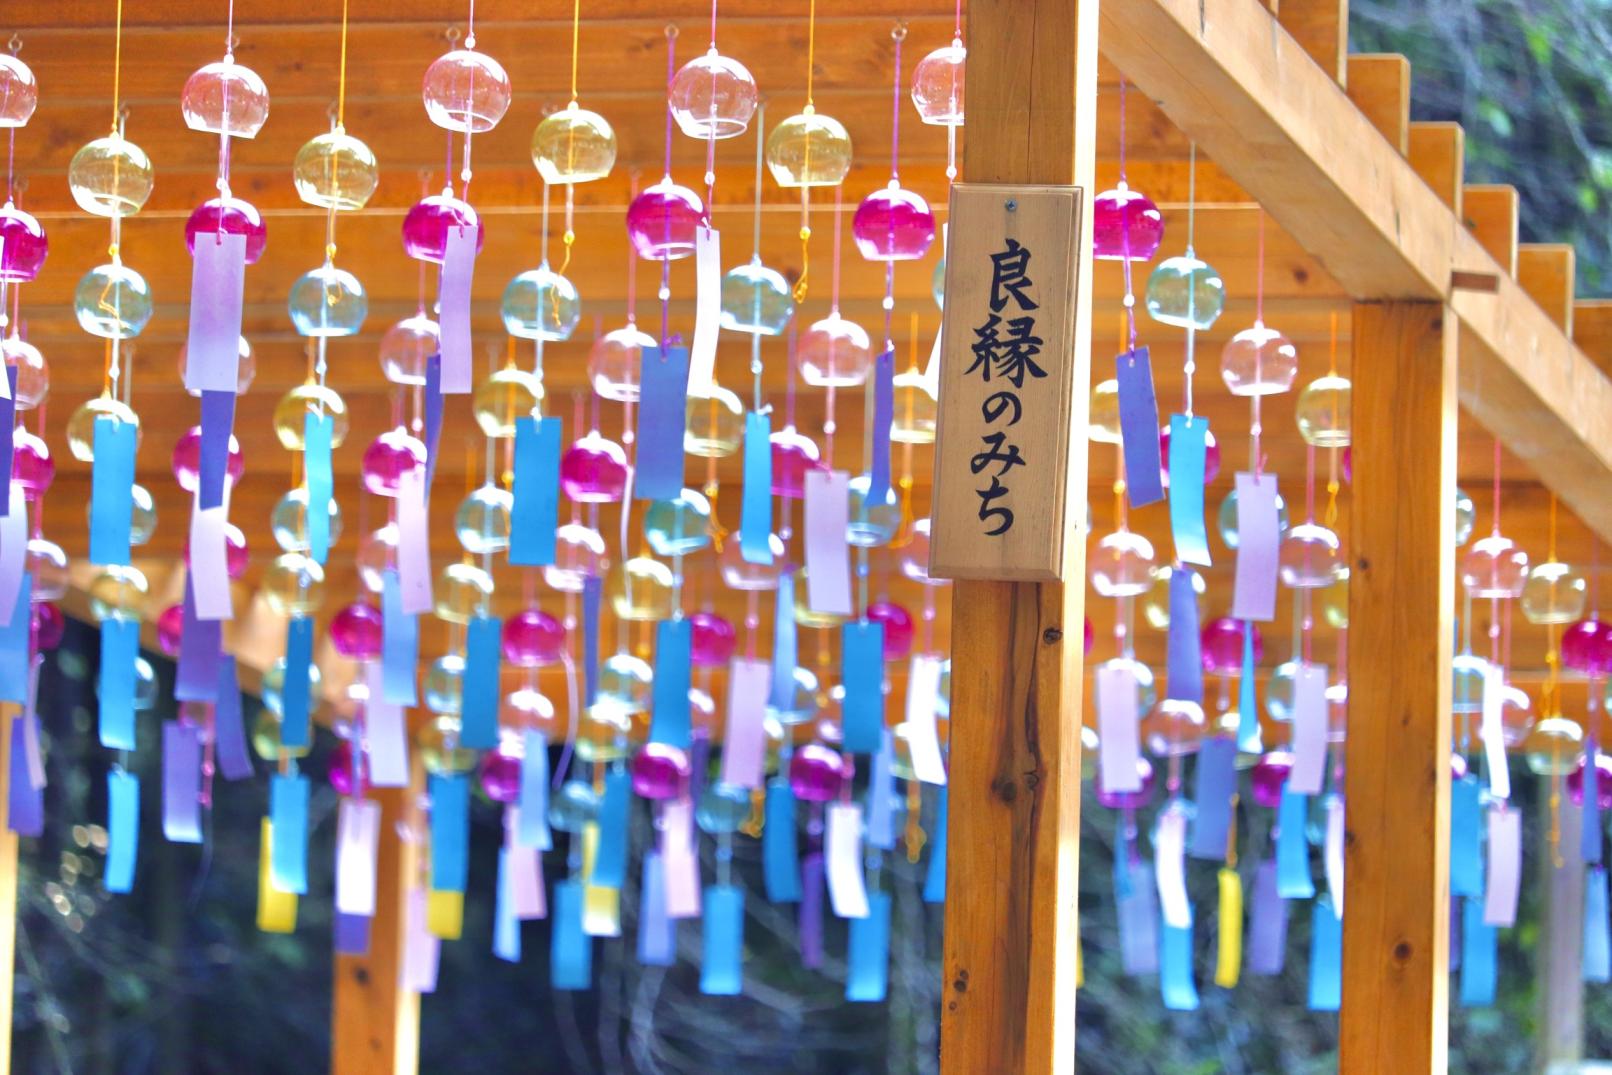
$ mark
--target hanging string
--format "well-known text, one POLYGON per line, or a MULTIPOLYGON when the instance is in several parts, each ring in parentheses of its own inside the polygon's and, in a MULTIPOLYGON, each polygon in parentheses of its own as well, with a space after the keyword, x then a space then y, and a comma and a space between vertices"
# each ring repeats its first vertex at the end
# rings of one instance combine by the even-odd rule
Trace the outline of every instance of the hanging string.
MULTIPOLYGON (((1130 254, 1129 208, 1121 210, 1125 214, 1122 223, 1122 262, 1124 289, 1123 304, 1126 317, 1126 336, 1132 363, 1137 346, 1137 327, 1135 313, 1135 301, 1130 254)), ((1126 179, 1126 122, 1127 82, 1122 76, 1119 87, 1119 144, 1118 157, 1119 177, 1118 188, 1122 191, 1128 189, 1126 179)))
MULTIPOLYGON (((1336 446, 1329 448, 1328 457, 1327 504, 1324 517, 1324 524, 1329 529, 1334 529, 1337 516, 1337 500, 1340 489, 1339 474, 1339 461, 1340 449, 1336 446)), ((1335 375, 1337 366, 1338 316, 1335 310, 1330 314, 1329 333, 1329 376, 1335 375)), ((1333 427, 1338 425, 1336 412, 1334 412, 1333 427)))
MULTIPOLYGON (((810 187, 803 184, 801 188, 801 226, 798 233, 801 246, 801 270, 793 291, 793 296, 797 304, 803 302, 808 292, 809 270, 809 241, 811 236, 810 217, 810 187)), ((809 0, 806 102, 802 113, 810 117, 814 112, 815 20, 816 0, 809 0)), ((803 174, 810 173, 810 157, 811 141, 809 137, 804 142, 803 174)))
POLYGON ((111 134, 116 135, 120 132, 121 109, 120 95, 121 79, 121 53, 123 37, 123 0, 116 0, 115 11, 114 62, 114 74, 112 96, 112 111, 111 134))
MULTIPOLYGON (((1250 435, 1251 469, 1256 477, 1263 475, 1263 455, 1261 447, 1262 428, 1261 395, 1255 394, 1250 397, 1251 416, 1250 435)), ((1262 327, 1264 262, 1265 258, 1265 212, 1261 206, 1258 211, 1256 250, 1256 308, 1255 327, 1262 327)))
POLYGON ((345 96, 347 60, 349 0, 343 0, 340 36, 340 54, 338 78, 337 124, 338 130, 344 130, 345 96))
MULTIPOLYGON (((667 96, 665 110, 664 145, 664 171, 666 182, 670 180, 672 152, 673 120, 670 102, 670 89, 675 76, 675 43, 679 30, 673 25, 667 25, 665 32, 667 43, 667 57, 666 72, 667 96)), ((670 260, 662 261, 662 276, 659 297, 661 301, 661 325, 660 342, 663 349, 669 345, 670 260)))
MULTIPOLYGON (((1196 318, 1195 303, 1197 291, 1195 277, 1188 277, 1188 314, 1186 332, 1186 350, 1184 366, 1184 413, 1189 422, 1193 415, 1196 318)), ((1189 178, 1186 256, 1190 259, 1194 257, 1194 240, 1196 197, 1196 142, 1189 143, 1189 178)))

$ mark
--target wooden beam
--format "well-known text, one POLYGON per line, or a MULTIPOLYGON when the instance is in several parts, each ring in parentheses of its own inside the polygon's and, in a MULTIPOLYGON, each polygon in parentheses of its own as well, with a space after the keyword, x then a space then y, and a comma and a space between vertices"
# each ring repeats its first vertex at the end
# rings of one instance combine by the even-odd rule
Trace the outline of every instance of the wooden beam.
POLYGON ((1408 150, 1411 72, 1408 58, 1399 54, 1359 54, 1349 56, 1346 90, 1349 98, 1391 145, 1404 155, 1408 150))
POLYGON ((1571 337, 1573 330, 1576 260, 1576 251, 1570 243, 1520 244, 1517 253, 1517 267, 1515 275, 1522 288, 1561 329, 1571 337))
POLYGON ((1507 274, 1517 275, 1519 211, 1519 198, 1516 186, 1507 185, 1467 184, 1463 190, 1462 213, 1464 222, 1483 247, 1507 274))
POLYGON ((1453 529, 1456 415, 1456 331, 1440 303, 1375 303, 1356 305, 1353 320, 1352 410, 1354 485, 1350 555, 1350 732, 1344 748, 1347 774, 1342 1008, 1340 1023, 1340 1075, 1443 1073, 1447 1047, 1450 702, 1454 596, 1453 529))
MULTIPOLYGON (((945 1075, 1000 1071, 1049 1075, 1074 1070, 1077 930, 1084 541, 1087 441, 1070 437, 1064 583, 957 582, 954 587, 953 662, 968 672, 955 678, 950 738, 948 881, 943 968, 941 1063, 945 1075)), ((976 182, 1076 184, 1083 187, 1071 423, 1076 431, 1086 428, 1090 369, 1091 194, 1094 175, 1098 0, 980 0, 969 7, 969 139, 965 145, 964 178, 976 182)))
POLYGON ((1464 130, 1459 124, 1447 122, 1415 122, 1409 127, 1406 156, 1412 167, 1434 191, 1442 202, 1459 216, 1461 211, 1464 176, 1464 130))

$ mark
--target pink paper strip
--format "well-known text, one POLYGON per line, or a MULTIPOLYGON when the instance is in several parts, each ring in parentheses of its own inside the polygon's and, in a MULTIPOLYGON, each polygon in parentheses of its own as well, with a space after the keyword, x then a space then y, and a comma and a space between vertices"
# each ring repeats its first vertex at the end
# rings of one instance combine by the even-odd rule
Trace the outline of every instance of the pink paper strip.
POLYGON ((1186 887, 1185 862, 1186 812, 1178 805, 1173 805, 1159 814, 1153 838, 1155 853, 1155 876, 1164 925, 1180 929, 1190 928, 1192 921, 1191 906, 1186 887))
POLYGON ((1298 669, 1295 683, 1292 722, 1292 764, 1288 786, 1293 792, 1314 796, 1322 790, 1326 771, 1328 732, 1328 717, 1326 696, 1327 671, 1324 665, 1301 664, 1298 669))
POLYGON ((832 908, 838 917, 850 919, 868 918, 869 906, 865 882, 862 851, 862 807, 856 803, 835 802, 828 806, 825 841, 827 880, 832 908))
POLYGON ((1480 723, 1480 738, 1484 746, 1490 796, 1495 799, 1509 800, 1511 788, 1502 719, 1504 694, 1506 688, 1504 667, 1490 664, 1485 672, 1480 723))
POLYGON ((1236 619, 1265 622, 1274 619, 1279 542, 1279 526, 1276 476, 1271 474, 1255 475, 1243 472, 1235 476, 1238 524, 1238 537, 1232 614, 1236 619))
MULTIPOLYGON (((22 486, 13 481, 9 487, 9 506, 7 515, 0 519, 0 623, 10 622, 17 603, 26 562, 28 535, 27 503, 22 486)), ((0 382, 10 382, 0 368, 0 382)))
POLYGON ((693 807, 691 801, 684 799, 667 802, 661 809, 660 851, 665 873, 667 917, 677 919, 700 917, 701 901, 698 858, 693 835, 693 807))
POLYGON ((239 343, 241 335, 244 283, 246 236, 236 232, 199 233, 195 238, 184 380, 186 389, 193 393, 212 391, 235 393, 238 387, 239 343))
POLYGON ((440 941, 427 929, 427 893, 423 888, 410 889, 407 895, 405 917, 404 956, 400 966, 400 984, 402 988, 421 993, 433 993, 437 984, 440 941))
POLYGON ((720 323, 722 279, 719 231, 699 225, 695 234, 696 314, 689 359, 688 395, 693 396, 707 396, 714 381, 714 371, 720 323))
POLYGON ((1510 927, 1515 924, 1521 873, 1521 812, 1502 802, 1492 805, 1488 812, 1488 862, 1484 901, 1484 923, 1491 926, 1510 927))
POLYGON ((343 797, 338 810, 336 864, 336 909, 344 914, 372 917, 376 909, 377 857, 381 817, 379 804, 371 800, 343 797))
POLYGON ((730 665, 727 721, 721 768, 721 780, 728 785, 752 789, 761 787, 764 779, 766 744, 765 725, 767 700, 771 684, 771 666, 769 661, 735 657, 730 665))
POLYGON ((919 782, 943 786, 947 783, 947 775, 938 737, 937 721, 940 676, 942 663, 936 656, 916 653, 911 659, 906 699, 904 732, 914 775, 919 782))
POLYGON ((1326 880, 1334 911, 1341 920, 1344 908, 1344 861, 1345 805, 1343 797, 1339 795, 1331 795, 1326 802, 1326 826, 1324 848, 1324 867, 1326 880))
POLYGON ((805 554, 808 607, 814 612, 850 616, 853 612, 851 595, 849 547, 846 539, 849 517, 848 478, 845 472, 810 470, 805 475, 805 554))
POLYGON ((201 621, 220 621, 232 619, 233 613, 231 585, 228 571, 226 534, 228 503, 227 486, 224 503, 217 507, 206 509, 199 508, 199 499, 194 501, 189 534, 189 564, 193 579, 197 619, 201 621))
POLYGON ((364 719, 364 736, 368 747, 371 784, 376 787, 406 787, 409 782, 408 746, 403 707, 384 701, 383 674, 380 662, 371 660, 366 667, 366 682, 368 690, 364 719))
POLYGON ((1122 666, 1111 666, 1105 663, 1097 669, 1097 712, 1098 718, 1100 779, 1105 793, 1138 792, 1142 786, 1139 768, 1139 704, 1137 680, 1129 670, 1122 666))
POLYGON ((506 867, 510 872, 510 890, 511 913, 519 921, 542 919, 547 917, 546 893, 543 880, 541 849, 521 846, 518 839, 521 828, 520 808, 512 803, 504 811, 504 844, 506 867))
POLYGON ((445 394, 468 394, 472 391, 471 289, 479 228, 448 227, 440 284, 441 391, 445 394))
POLYGON ((432 580, 429 546, 429 517, 424 468, 417 467, 404 473, 400 481, 397 495, 398 569, 402 610, 409 614, 430 614, 433 610, 432 580))

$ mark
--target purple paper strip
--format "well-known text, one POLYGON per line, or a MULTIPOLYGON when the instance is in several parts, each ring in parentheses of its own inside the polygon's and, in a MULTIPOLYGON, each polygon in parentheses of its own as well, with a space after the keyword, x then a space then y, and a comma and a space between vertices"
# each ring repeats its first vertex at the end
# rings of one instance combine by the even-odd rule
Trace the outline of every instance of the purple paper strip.
POLYGON ((237 398, 233 385, 229 391, 203 391, 201 398, 201 413, 197 497, 200 507, 205 510, 221 506, 223 502, 231 435, 237 398))
POLYGON ((1197 600, 1194 584, 1198 577, 1191 569, 1179 564, 1171 570, 1169 606, 1170 614, 1167 641, 1167 699, 1201 704, 1204 697, 1197 600))
POLYGON ((183 701, 216 701, 219 687, 219 662, 221 658, 221 623, 217 621, 202 621, 197 618, 193 579, 186 578, 181 639, 175 687, 175 699, 183 701))
POLYGON ((599 654, 599 629, 602 582, 597 576, 589 576, 584 580, 582 594, 584 635, 583 642, 584 704, 591 707, 596 702, 600 659, 599 654))
MULTIPOLYGON (((18 366, 7 366, 3 394, 0 394, 0 466, 4 468, 0 472, 8 476, 12 474, 13 463, 16 409, 15 402, 18 373, 18 366)), ((0 514, 9 514, 10 506, 8 499, 0 496, 0 514)))
POLYGON ((1160 445, 1159 416, 1148 348, 1142 347, 1116 356, 1116 370, 1119 410, 1127 489, 1131 506, 1137 508, 1164 499, 1160 445))
POLYGON ((641 350, 641 384, 632 485, 632 498, 642 500, 663 500, 678 497, 684 485, 685 465, 684 441, 687 417, 688 350, 682 347, 646 347, 641 350))
POLYGON ((175 720, 163 722, 162 740, 163 828, 165 838, 171 842, 198 843, 202 842, 200 800, 201 784, 201 749, 196 727, 175 720))
POLYGON ((890 449, 893 414, 893 350, 886 349, 877 356, 868 389, 872 397, 872 420, 869 480, 866 502, 872 504, 882 504, 890 493, 890 449))
POLYGON ((193 272, 184 376, 185 387, 189 392, 227 391, 233 395, 238 386, 239 354, 242 320, 246 242, 245 233, 218 232, 197 234, 193 252, 193 272))
POLYGON ((694 728, 691 733, 691 738, 688 753, 691 765, 689 784, 691 800, 697 803, 701 801, 708 782, 709 762, 711 751, 711 742, 708 730, 704 728, 694 728))
POLYGON ((1277 481, 1275 475, 1242 473, 1235 476, 1238 537, 1232 615, 1246 621, 1268 622, 1274 618, 1279 546, 1279 514, 1277 504, 1277 481))
POLYGON ((426 450, 426 489, 428 495, 433 480, 439 446, 444 406, 442 384, 442 355, 437 353, 427 357, 423 398, 423 433, 426 450))
POLYGON ((338 911, 333 913, 333 924, 334 950, 339 954, 364 957, 369 953, 372 918, 366 916, 345 914, 338 911))
POLYGON ((43 831, 43 788, 35 786, 29 775, 27 755, 25 720, 13 719, 11 733, 7 825, 10 830, 22 836, 40 837, 43 831))
POLYGON ((823 958, 823 921, 825 886, 825 865, 821 853, 814 852, 803 858, 801 871, 802 891, 798 912, 798 924, 802 966, 808 969, 820 969, 823 958))
POLYGON ((1161 920, 1157 888, 1152 867, 1141 859, 1132 859, 1129 864, 1128 891, 1123 895, 1116 894, 1122 966, 1127 975, 1153 974, 1159 970, 1159 931, 1161 920))
POLYGON ((1238 747, 1232 737, 1216 735, 1202 740, 1198 754, 1195 789, 1195 817, 1188 852, 1192 857, 1220 861, 1225 860, 1232 805, 1230 800, 1237 788, 1236 756, 1238 747))
POLYGON ((247 748, 237 667, 233 657, 227 655, 220 657, 217 696, 213 712, 216 761, 220 774, 227 780, 233 781, 253 776, 253 768, 247 748))
POLYGON ((643 855, 642 870, 642 883, 639 900, 639 927, 637 941, 637 953, 639 964, 646 966, 673 966, 676 961, 676 923, 667 915, 664 865, 657 851, 649 850, 643 855))
POLYGON ((440 282, 439 303, 442 364, 442 391, 447 394, 468 394, 472 391, 471 288, 480 228, 451 226, 447 228, 440 282))
POLYGON ((1583 769, 1583 805, 1580 854, 1583 861, 1589 864, 1600 863, 1602 855, 1602 829, 1600 817, 1598 785, 1599 781, 1598 763, 1599 749, 1593 732, 1586 740, 1585 752, 1586 762, 1583 769))
POLYGON ((1289 905, 1278 895, 1276 862, 1272 859, 1261 862, 1257 869, 1251 897, 1249 920, 1249 942, 1247 956, 1247 968, 1250 974, 1273 975, 1281 973, 1284 963, 1289 905))

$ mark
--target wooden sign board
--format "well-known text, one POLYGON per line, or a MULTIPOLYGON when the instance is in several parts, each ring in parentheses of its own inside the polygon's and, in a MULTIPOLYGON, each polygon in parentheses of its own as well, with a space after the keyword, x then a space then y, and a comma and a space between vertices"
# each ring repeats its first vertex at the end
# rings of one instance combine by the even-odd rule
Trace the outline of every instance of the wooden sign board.
POLYGON ((1061 578, 1064 558, 1066 489, 1071 407, 1073 380, 1081 191, 1079 187, 957 183, 951 192, 934 479, 930 575, 948 578, 1048 581, 1061 578))

